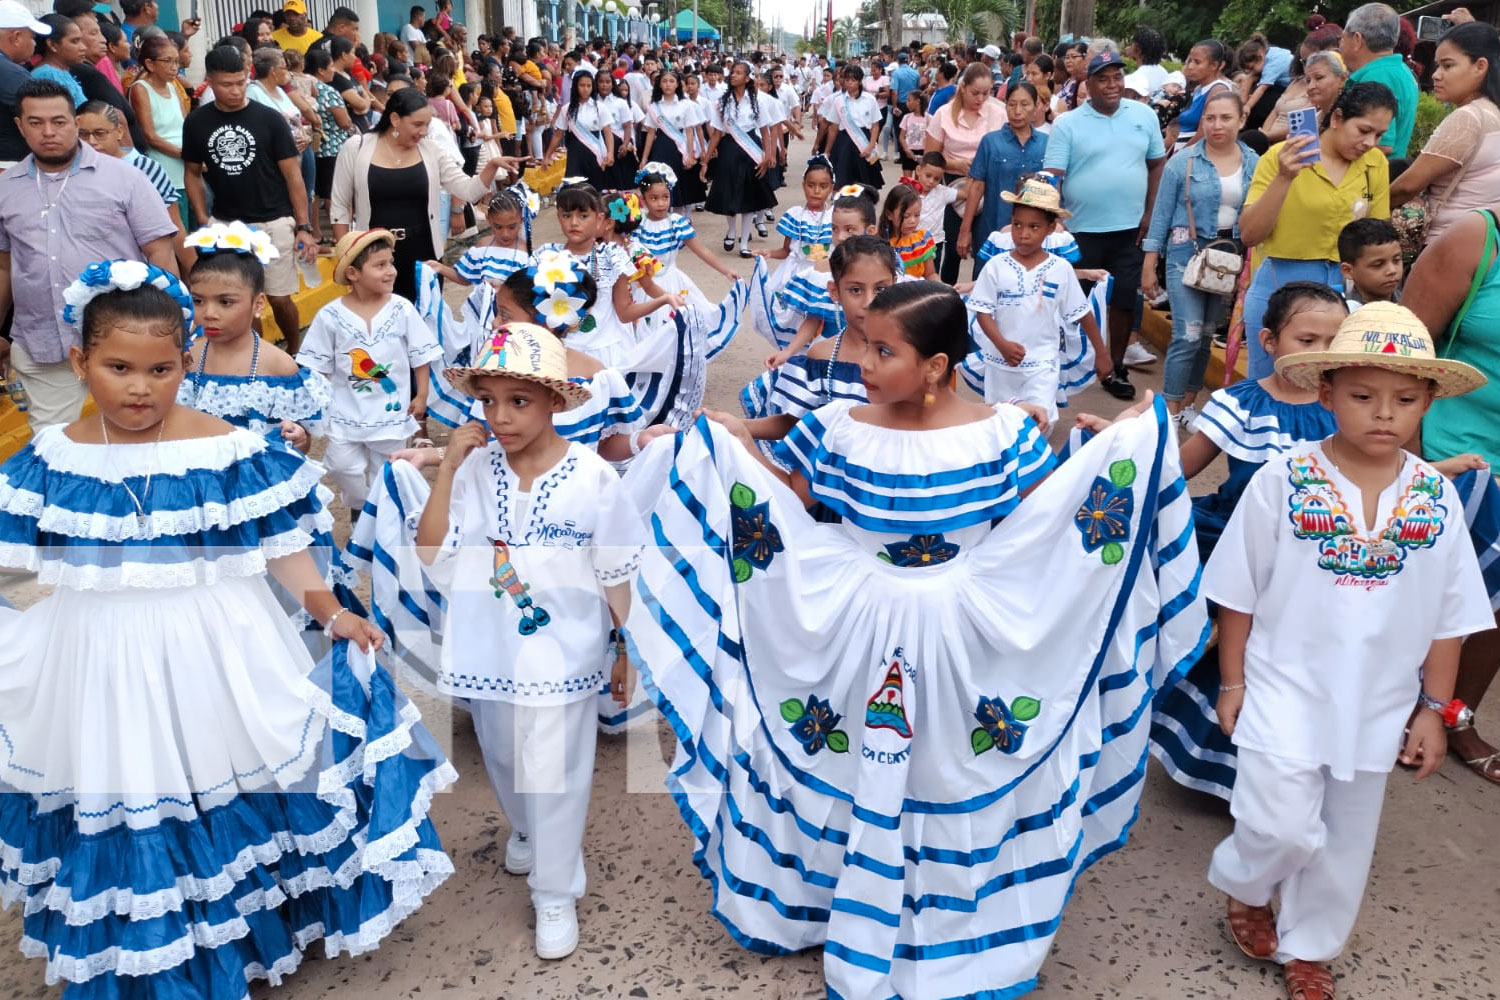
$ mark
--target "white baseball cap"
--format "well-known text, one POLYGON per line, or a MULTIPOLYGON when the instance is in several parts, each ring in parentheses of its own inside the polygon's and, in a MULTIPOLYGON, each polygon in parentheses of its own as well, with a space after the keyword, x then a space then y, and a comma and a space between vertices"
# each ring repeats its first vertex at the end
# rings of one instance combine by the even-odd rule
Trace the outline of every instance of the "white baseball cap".
POLYGON ((0 30, 28 29, 39 35, 50 35, 52 29, 46 24, 36 19, 30 10, 17 0, 0 0, 0 30))
POLYGON ((979 50, 981 55, 994 59, 998 59, 1002 54, 1000 49, 994 45, 987 45, 979 50))

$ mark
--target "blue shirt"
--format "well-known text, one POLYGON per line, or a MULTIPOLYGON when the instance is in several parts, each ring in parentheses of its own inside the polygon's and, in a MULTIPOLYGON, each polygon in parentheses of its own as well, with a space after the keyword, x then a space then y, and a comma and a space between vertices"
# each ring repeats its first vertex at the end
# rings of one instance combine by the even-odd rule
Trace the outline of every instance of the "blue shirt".
POLYGON ((927 113, 929 117, 951 100, 956 92, 956 86, 950 84, 936 90, 929 102, 927 113))
POLYGON ((1144 216, 1148 186, 1148 160, 1160 160, 1166 156, 1158 119, 1145 103, 1123 100, 1112 115, 1100 114, 1089 101, 1057 119, 1049 135, 1044 160, 1044 168, 1065 171, 1061 187, 1064 207, 1074 215, 1067 226, 1072 232, 1103 233, 1138 229, 1144 216))
POLYGON ((1008 122, 998 130, 985 135, 978 146, 969 171, 969 176, 985 183, 985 195, 971 234, 976 246, 1010 222, 1012 205, 999 196, 1004 192, 1014 192, 1020 176, 1041 171, 1048 142, 1048 135, 1033 130, 1026 143, 1022 144, 1008 122))
POLYGON ((899 106, 903 108, 907 95, 920 85, 920 77, 917 71, 908 64, 899 64, 896 70, 891 73, 892 86, 899 106))

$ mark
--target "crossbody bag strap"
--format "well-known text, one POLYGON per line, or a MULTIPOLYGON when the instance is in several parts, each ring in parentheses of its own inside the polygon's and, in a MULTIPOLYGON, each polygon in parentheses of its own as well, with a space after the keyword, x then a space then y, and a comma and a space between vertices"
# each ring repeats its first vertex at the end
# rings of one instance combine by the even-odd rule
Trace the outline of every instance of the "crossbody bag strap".
POLYGON ((1184 186, 1188 227, 1191 241, 1196 245, 1197 235, 1194 220, 1191 199, 1191 179, 1193 152, 1189 149, 1188 154, 1185 182, 1184 186))
POLYGON ((1442 352, 1442 357, 1450 357, 1461 326, 1487 277, 1495 259, 1497 247, 1497 229, 1495 213, 1491 210, 1485 210, 1480 213, 1486 221, 1486 231, 1485 244, 1479 263, 1475 270, 1469 290, 1460 308, 1449 325, 1447 341, 1442 352))

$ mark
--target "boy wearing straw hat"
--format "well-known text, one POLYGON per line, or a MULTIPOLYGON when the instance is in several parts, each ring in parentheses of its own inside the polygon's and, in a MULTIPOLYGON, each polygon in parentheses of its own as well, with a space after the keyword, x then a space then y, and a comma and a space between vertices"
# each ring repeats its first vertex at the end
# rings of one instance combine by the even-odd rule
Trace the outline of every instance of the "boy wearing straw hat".
POLYGON ((1423 779, 1445 758, 1445 725, 1459 725, 1473 713, 1452 698, 1462 637, 1494 627, 1488 600, 1456 491, 1432 465, 1404 450, 1434 397, 1470 392, 1486 381, 1474 367, 1436 357, 1427 331, 1410 311, 1392 303, 1371 303, 1346 318, 1327 351, 1287 355, 1276 363, 1279 376, 1316 392, 1337 420, 1337 432, 1267 463, 1252 479, 1205 570, 1202 592, 1219 606, 1221 685, 1215 711, 1238 750, 1238 770, 1231 805, 1236 827, 1214 852, 1208 881, 1228 895, 1229 934, 1249 957, 1281 963, 1291 1000, 1333 1000, 1335 983, 1328 963, 1340 953, 1356 921, 1373 852, 1387 775, 1397 756, 1423 779), (1279 890, 1280 913, 1273 916, 1269 903, 1279 890))
POLYGON ((1040 174, 1022 178, 1016 193, 1002 192, 1000 198, 1014 206, 1010 231, 1015 247, 988 260, 965 301, 983 336, 979 343, 984 363, 984 393, 986 402, 1026 402, 1046 409, 1049 421, 1056 421, 1060 364, 1059 345, 1065 328, 1079 324, 1094 347, 1097 373, 1102 380, 1113 371, 1108 351, 1071 264, 1044 248, 1044 240, 1053 233, 1059 219, 1069 219, 1057 188, 1040 174))
POLYGON ((645 541, 645 526, 612 467, 588 447, 560 437, 552 416, 589 400, 589 388, 569 379, 563 342, 542 327, 521 323, 500 325, 481 348, 473 367, 446 369, 448 380, 482 406, 486 423, 468 423, 452 433, 417 529, 417 549, 428 575, 448 598, 438 688, 468 701, 491 783, 512 830, 505 852, 505 871, 527 875, 536 917, 535 948, 541 959, 563 959, 579 944, 576 903, 586 888, 582 845, 593 775, 597 714, 596 698, 608 670, 612 695, 621 706, 629 703, 628 665, 616 627, 629 615, 629 591, 645 541))

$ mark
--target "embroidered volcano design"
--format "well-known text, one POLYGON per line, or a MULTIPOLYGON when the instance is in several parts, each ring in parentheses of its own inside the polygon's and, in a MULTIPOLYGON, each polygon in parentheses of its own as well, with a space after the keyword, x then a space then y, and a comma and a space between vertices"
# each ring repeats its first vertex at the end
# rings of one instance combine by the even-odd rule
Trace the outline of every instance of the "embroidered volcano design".
POLYGON ((912 738, 912 731, 904 709, 903 680, 900 661, 895 659, 890 666, 884 681, 881 686, 869 700, 867 704, 865 725, 868 730, 882 728, 892 730, 902 737, 908 739, 912 738))

